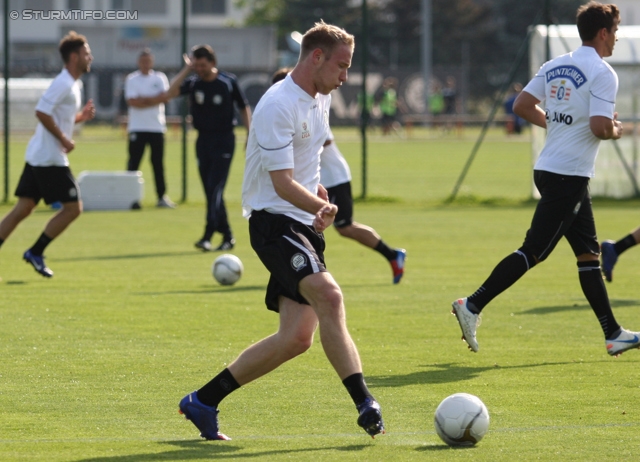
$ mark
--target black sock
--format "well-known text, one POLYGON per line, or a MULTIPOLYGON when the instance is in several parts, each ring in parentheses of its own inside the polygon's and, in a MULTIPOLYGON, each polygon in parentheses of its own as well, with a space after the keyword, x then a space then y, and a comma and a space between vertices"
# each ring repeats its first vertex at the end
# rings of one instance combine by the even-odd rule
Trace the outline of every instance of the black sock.
POLYGON ((637 243, 633 235, 630 234, 625 237, 614 244, 614 249, 617 255, 619 255, 629 248, 636 245, 637 243))
POLYGON ((602 278, 599 261, 578 262, 579 278, 583 293, 587 299, 600 323, 606 339, 611 339, 613 334, 621 327, 616 321, 611 308, 606 289, 602 278))
POLYGON ((395 259, 397 254, 395 249, 390 248, 381 238, 380 240, 374 249, 375 250, 383 255, 386 259, 390 261, 395 259))
POLYGON ((363 403, 367 398, 374 399, 367 387, 362 373, 357 373, 349 376, 342 381, 343 384, 346 388, 352 399, 357 406, 363 403))
POLYGON ((34 245, 30 249, 32 254, 38 256, 42 256, 44 251, 47 246, 53 239, 49 237, 43 232, 38 239, 34 245))
POLYGON ((240 386, 227 368, 226 368, 209 382, 196 392, 199 401, 208 406, 217 407, 220 402, 228 395, 240 387, 240 386))
POLYGON ((527 257, 523 251, 518 250, 505 258, 496 266, 489 277, 475 293, 468 298, 468 302, 472 303, 477 309, 478 314, 494 298, 512 285, 530 269, 535 263, 532 257, 527 257))
POLYGON ((1 247, 4 242, 4 239, 1 239, 0 237, 0 245, 1 247))

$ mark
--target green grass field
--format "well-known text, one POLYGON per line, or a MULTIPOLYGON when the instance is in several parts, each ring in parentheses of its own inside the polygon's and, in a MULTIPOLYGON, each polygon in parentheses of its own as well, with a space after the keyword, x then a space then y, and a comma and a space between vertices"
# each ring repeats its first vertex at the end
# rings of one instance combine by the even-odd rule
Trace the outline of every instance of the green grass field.
MULTIPOLYGON (((408 460, 634 460, 640 443, 640 351, 630 351, 616 359, 607 356, 600 327, 581 293, 573 256, 567 243, 562 241, 552 256, 486 308, 478 334, 480 353, 468 352, 449 306, 453 299, 473 293, 500 259, 520 246, 532 214, 529 147, 526 137, 514 140, 492 132, 471 169, 459 203, 444 205, 475 140, 475 133, 442 135, 417 132, 407 139, 370 137, 368 201, 356 203, 355 219, 374 227, 389 244, 408 249, 407 273, 400 286, 392 286, 390 268, 381 256, 328 230, 327 264, 344 291, 349 327, 361 354, 368 385, 382 405, 388 433, 371 440, 356 424, 356 409, 323 354, 318 335, 311 350, 268 376, 233 393, 221 404, 221 430, 234 439, 228 442, 202 442, 195 427, 176 413, 179 398, 203 385, 248 345, 275 331, 278 320, 263 304, 267 273, 248 244, 247 226, 239 211, 243 155, 238 150, 226 195, 238 244, 233 252, 244 261, 245 275, 234 287, 220 287, 209 273, 216 253, 200 253, 192 247, 204 227, 203 199, 190 141, 188 202, 173 210, 156 210, 150 166, 145 156, 146 199, 142 212, 87 212, 47 249, 48 264, 57 274, 47 281, 21 260, 22 253, 35 241, 52 212, 43 206, 22 224, 0 250, 0 460, 132 462, 136 461, 257 460, 385 461, 408 460), (433 412, 443 398, 458 391, 478 395, 491 414, 490 431, 476 448, 451 450, 438 439, 433 426, 433 412)), ((83 170, 121 170, 126 161, 124 136, 120 129, 85 129, 70 160, 76 176, 83 170)), ((640 298, 637 281, 640 251, 632 248, 619 262, 609 292, 619 323, 640 331, 640 298)), ((619 238, 638 225, 638 202, 595 201, 595 213, 601 238, 619 238)), ((360 192, 359 142, 354 130, 336 130, 336 141, 352 165, 355 193, 360 192)), ((180 199, 178 136, 169 134, 166 158, 171 198, 180 199)), ((12 142, 11 195, 20 173, 26 137, 12 142)), ((2 216, 11 205, 1 205, 2 216)))

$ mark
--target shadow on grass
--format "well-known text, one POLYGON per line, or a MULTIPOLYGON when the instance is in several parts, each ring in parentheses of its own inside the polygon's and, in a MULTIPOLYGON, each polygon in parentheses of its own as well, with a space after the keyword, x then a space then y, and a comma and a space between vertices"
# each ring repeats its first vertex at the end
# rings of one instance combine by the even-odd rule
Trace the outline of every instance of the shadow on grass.
POLYGON ((66 261, 70 262, 77 261, 85 261, 108 260, 134 259, 167 257, 184 256, 190 256, 197 255, 198 251, 183 251, 179 252, 164 252, 141 254, 108 255, 96 256, 89 256, 65 258, 56 258, 55 261, 66 261))
MULTIPOLYGON (((543 315, 548 314, 565 311, 574 311, 591 310, 589 303, 573 303, 575 304, 532 308, 515 314, 520 315, 539 314, 543 315)), ((640 305, 640 300, 617 300, 610 300, 611 308, 634 306, 640 305)))
POLYGON ((420 446, 415 448, 416 451, 458 451, 471 450, 476 449, 476 446, 466 447, 451 447, 443 443, 444 444, 432 445, 428 445, 420 446))
MULTIPOLYGON (((409 373, 404 375, 370 376, 367 377, 367 384, 373 387, 400 387, 421 384, 439 384, 459 382, 474 379, 484 372, 492 370, 509 369, 523 369, 541 367, 572 365, 578 364, 577 362, 569 361, 567 362, 550 362, 509 366, 498 366, 500 365, 472 367, 457 365, 453 363, 438 364, 418 366, 418 368, 429 369, 409 373)), ((579 361, 581 365, 585 361, 579 361)))
POLYGON ((179 446, 180 450, 173 450, 156 453, 101 457, 82 459, 76 462, 128 462, 168 460, 175 461, 212 458, 219 459, 235 459, 256 458, 272 456, 298 454, 302 457, 311 457, 305 455, 318 451, 341 451, 350 452, 363 450, 368 445, 350 445, 329 447, 325 446, 314 448, 287 449, 237 453, 243 451, 244 447, 224 442, 210 442, 199 440, 197 441, 163 441, 159 444, 168 444, 179 446))
POLYGON ((89 256, 65 258, 57 258, 54 260, 59 262, 66 261, 66 262, 83 261, 112 260, 132 259, 155 258, 167 257, 186 256, 193 256, 199 253, 195 251, 182 251, 180 252, 164 252, 141 254, 106 255, 98 256, 89 256))
POLYGON ((212 286, 203 286, 203 288, 199 290, 182 290, 166 291, 144 292, 133 292, 132 295, 141 295, 145 296, 154 295, 172 295, 176 294, 178 295, 201 294, 218 294, 253 291, 266 291, 266 285, 240 286, 234 287, 224 286, 226 287, 214 285, 212 286))

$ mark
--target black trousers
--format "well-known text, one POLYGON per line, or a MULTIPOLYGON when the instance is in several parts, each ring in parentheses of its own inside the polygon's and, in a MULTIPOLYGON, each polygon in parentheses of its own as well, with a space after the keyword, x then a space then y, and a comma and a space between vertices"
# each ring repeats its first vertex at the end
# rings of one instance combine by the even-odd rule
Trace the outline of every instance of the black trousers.
POLYGON ((196 144, 196 151, 199 171, 207 202, 206 225, 203 239, 210 240, 215 231, 223 234, 225 240, 230 240, 233 235, 229 224, 223 195, 228 177, 235 148, 235 136, 233 132, 223 133, 213 133, 199 132, 196 144))
POLYGON ((163 158, 164 154, 164 134, 160 132, 129 132, 129 158, 127 168, 128 171, 138 171, 147 143, 150 147, 151 153, 151 158, 157 195, 160 200, 166 192, 166 186, 164 174, 163 158))

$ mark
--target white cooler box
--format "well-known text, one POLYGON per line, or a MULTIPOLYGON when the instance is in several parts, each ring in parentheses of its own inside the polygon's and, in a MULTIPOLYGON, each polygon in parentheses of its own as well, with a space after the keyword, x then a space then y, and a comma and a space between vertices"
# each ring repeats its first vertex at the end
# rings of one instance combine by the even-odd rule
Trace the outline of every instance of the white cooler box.
POLYGON ((144 196, 144 182, 141 171, 132 172, 126 171, 107 172, 99 171, 82 171, 77 179, 80 189, 80 196, 82 200, 84 210, 123 210, 137 208, 144 196))

